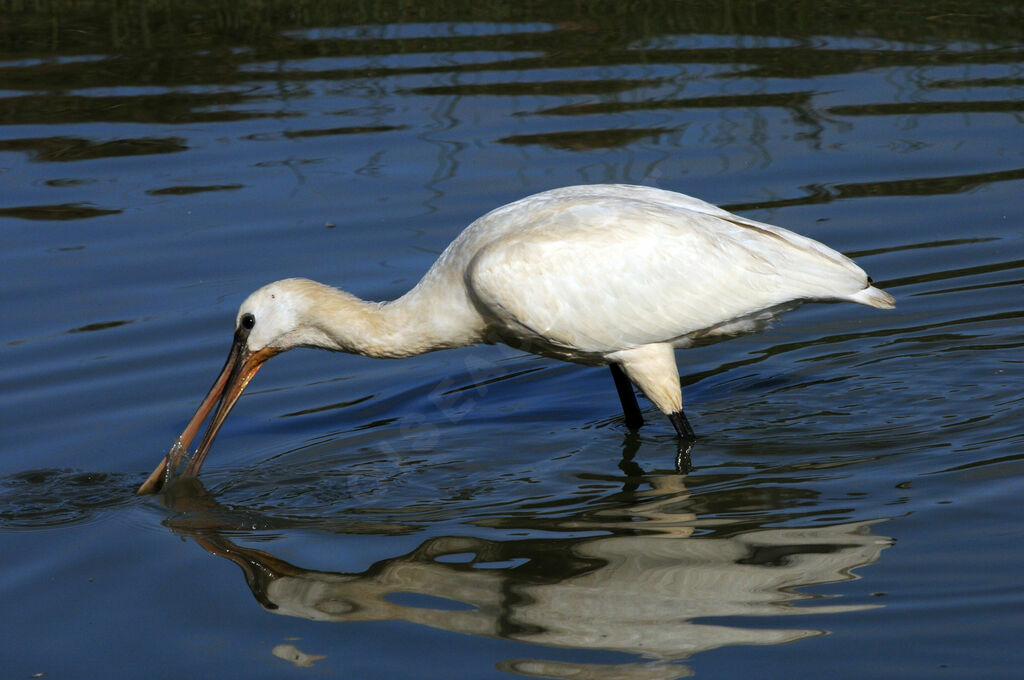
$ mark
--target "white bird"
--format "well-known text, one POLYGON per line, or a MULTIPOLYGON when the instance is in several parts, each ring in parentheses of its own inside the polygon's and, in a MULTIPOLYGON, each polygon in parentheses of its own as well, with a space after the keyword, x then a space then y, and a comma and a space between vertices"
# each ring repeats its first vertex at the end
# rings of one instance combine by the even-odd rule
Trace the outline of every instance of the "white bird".
POLYGON ((894 307, 893 297, 872 285, 872 280, 850 259, 818 242, 784 229, 737 216, 704 201, 671 191, 628 185, 589 185, 560 188, 530 196, 491 211, 471 224, 450 244, 416 286, 396 301, 366 302, 346 292, 306 279, 284 279, 252 292, 237 311, 233 346, 223 370, 176 444, 138 491, 154 493, 177 464, 215 404, 220 403, 184 475, 196 475, 220 426, 254 374, 268 358, 295 347, 312 347, 382 358, 396 358, 475 344, 500 342, 539 355, 586 365, 610 365, 629 429, 644 423, 630 382, 667 415, 681 440, 692 443, 695 435, 684 414, 674 350, 763 328, 775 314, 807 301, 849 301, 884 309, 894 307))

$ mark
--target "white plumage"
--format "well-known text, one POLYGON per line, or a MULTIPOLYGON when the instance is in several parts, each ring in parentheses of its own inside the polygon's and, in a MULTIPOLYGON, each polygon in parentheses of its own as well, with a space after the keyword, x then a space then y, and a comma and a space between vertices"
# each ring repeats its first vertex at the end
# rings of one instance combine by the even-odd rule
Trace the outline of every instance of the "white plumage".
MULTIPOLYGON (((891 309, 894 298, 876 287, 856 263, 820 243, 781 228, 740 217, 698 199, 669 191, 629 185, 591 185, 562 188, 537 194, 496 209, 475 221, 454 240, 414 288, 394 302, 368 303, 339 290, 306 279, 287 279, 264 286, 242 303, 237 316, 235 342, 227 366, 180 439, 186 449, 216 401, 221 403, 186 474, 195 474, 228 411, 263 361, 277 353, 302 345, 389 359, 483 342, 502 342, 537 354, 587 365, 611 364, 629 426, 636 427, 643 421, 622 373, 668 416, 683 439, 694 438, 684 415, 673 349, 757 329, 775 314, 807 300, 844 301, 891 309)), ((167 457, 139 492, 157 489, 167 457)))

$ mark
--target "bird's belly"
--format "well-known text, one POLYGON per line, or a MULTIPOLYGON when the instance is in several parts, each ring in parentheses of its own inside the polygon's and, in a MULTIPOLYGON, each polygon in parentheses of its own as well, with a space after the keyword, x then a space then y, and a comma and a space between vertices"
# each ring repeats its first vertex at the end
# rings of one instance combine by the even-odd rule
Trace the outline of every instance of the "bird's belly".
POLYGON ((567 342, 556 332, 545 333, 515 323, 501 322, 491 325, 484 340, 490 344, 499 343, 536 355, 584 365, 597 366, 609 363, 608 355, 613 353, 643 345, 667 343, 678 349, 682 349, 711 344, 743 335, 764 331, 770 327, 779 314, 794 309, 802 304, 803 300, 796 300, 759 310, 704 328, 688 332, 672 337, 653 339, 649 342, 625 344, 621 346, 593 347, 567 342))
POLYGON ((528 329, 502 326, 491 326, 485 336, 485 342, 492 344, 500 343, 525 352, 558 360, 585 365, 594 366, 604 365, 608 363, 606 356, 609 352, 605 350, 582 348, 563 343, 528 329))
POLYGON ((743 335, 761 332, 770 328, 779 315, 798 307, 805 301, 801 300, 795 300, 750 313, 679 337, 672 341, 673 346, 678 349, 711 344, 743 335))

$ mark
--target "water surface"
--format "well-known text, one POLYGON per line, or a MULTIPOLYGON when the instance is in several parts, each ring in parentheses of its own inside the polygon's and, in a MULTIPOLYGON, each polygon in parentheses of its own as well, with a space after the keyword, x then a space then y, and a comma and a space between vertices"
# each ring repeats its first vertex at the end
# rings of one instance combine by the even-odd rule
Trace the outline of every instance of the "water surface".
POLYGON ((6 2, 0 36, 0 298, 0 531, 4 677, 209 676, 647 678, 828 675, 839 677, 1015 677, 1022 662, 1024 436, 1020 432, 1024 294, 1024 56, 1018 8, 995 3, 798 3, 780 9, 756 2, 502 5, 438 1, 427 5, 242 3, 215 11, 191 2, 115 11, 80 3, 55 3, 51 11, 6 2), (852 305, 805 305, 767 332, 678 354, 687 413, 700 436, 691 475, 674 474, 675 441, 669 423, 642 401, 649 424, 635 435, 626 430, 608 371, 561 364, 500 347, 475 347, 393 362, 298 350, 265 366, 228 420, 197 483, 160 499, 133 493, 180 431, 224 360, 237 306, 253 288, 296 274, 338 285, 369 299, 392 299, 408 289, 466 224, 493 207, 546 188, 592 182, 630 182, 681 191, 821 240, 855 258, 899 303, 890 313, 852 305))

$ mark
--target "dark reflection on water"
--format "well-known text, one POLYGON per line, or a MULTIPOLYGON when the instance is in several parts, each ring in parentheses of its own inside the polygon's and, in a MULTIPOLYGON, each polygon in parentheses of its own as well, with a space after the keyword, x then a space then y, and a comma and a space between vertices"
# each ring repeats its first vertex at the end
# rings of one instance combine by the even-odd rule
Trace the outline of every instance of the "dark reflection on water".
POLYGON ((185 195, 199 193, 219 191, 230 191, 242 189, 244 185, 236 184, 227 184, 223 185, 191 186, 175 186, 158 189, 147 190, 147 194, 154 195, 185 195))
POLYGON ((1021 567, 1024 268, 1024 46, 1020 3, 937 1, 514 3, 433 2, 29 3, 0 1, 0 554, 0 596, 18 606, 0 630, 19 652, 0 661, 3 677, 73 677, 118 667, 127 675, 280 677, 303 663, 330 675, 365 677, 733 677, 739 675, 933 678, 941 669, 973 677, 1017 677, 1021 663, 1021 567), (685 403, 700 439, 688 477, 672 475, 676 445, 668 426, 654 418, 635 436, 626 431, 608 372, 561 365, 494 346, 389 362, 297 351, 264 368, 224 428, 198 488, 182 487, 161 505, 132 492, 168 448, 222 361, 237 304, 270 279, 301 275, 340 285, 370 299, 389 299, 406 291, 464 225, 491 208, 545 188, 585 182, 631 182, 682 191, 817 238, 857 258, 899 304, 885 314, 848 305, 806 305, 766 332, 679 354, 685 403), (232 567, 205 551, 239 564, 257 601, 285 617, 260 613, 232 567))
POLYGON ((87 139, 72 137, 51 137, 8 140, 0 142, 0 151, 30 151, 32 160, 48 162, 67 162, 91 159, 179 152, 188 150, 181 138, 165 138, 121 139, 105 142, 97 142, 87 139))
MULTIPOLYGON (((726 206, 729 210, 738 212, 760 208, 776 208, 825 203, 840 199, 893 196, 917 196, 944 195, 969 191, 990 183, 1024 179, 1024 169, 1011 170, 973 175, 919 178, 904 180, 894 180, 885 182, 855 183, 828 186, 812 185, 802 188, 810 194, 801 197, 745 204, 731 204, 726 206)), ((926 247, 928 244, 914 244, 909 247, 926 247)), ((856 253, 847 253, 852 257, 856 253)))
POLYGON ((578 130, 555 133, 546 133, 514 136, 496 140, 502 143, 521 145, 537 144, 559 149, 580 151, 622 146, 650 137, 655 138, 671 130, 664 128, 617 130, 612 129, 592 130, 578 130))
POLYGON ((123 210, 98 208, 88 204, 78 203, 70 203, 66 204, 46 205, 34 205, 0 208, 0 217, 9 217, 37 221, 74 220, 92 218, 120 214, 123 210))

